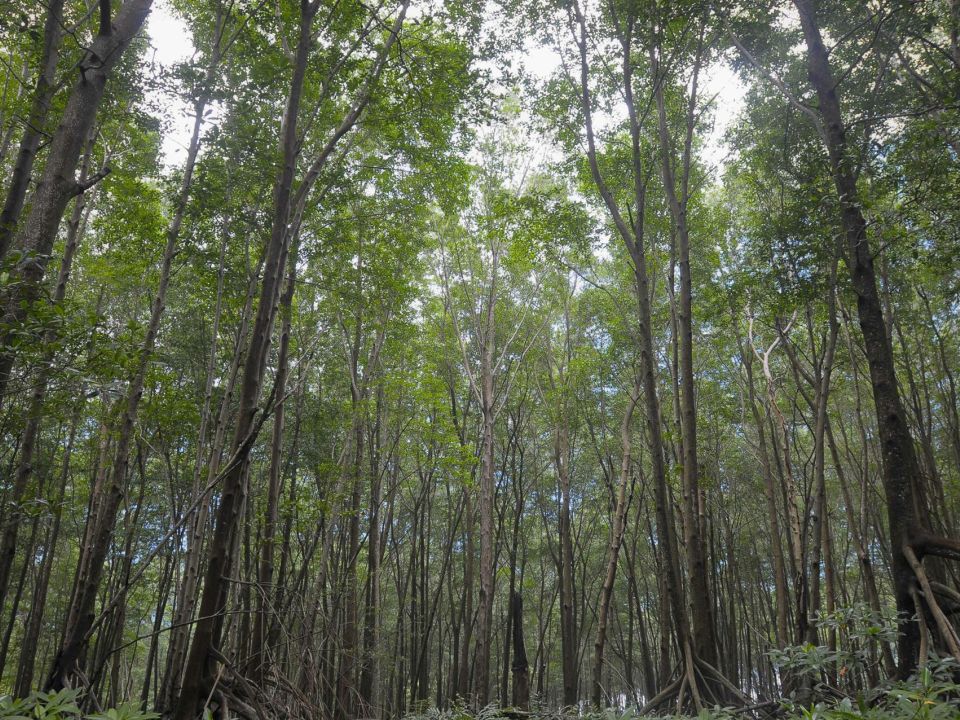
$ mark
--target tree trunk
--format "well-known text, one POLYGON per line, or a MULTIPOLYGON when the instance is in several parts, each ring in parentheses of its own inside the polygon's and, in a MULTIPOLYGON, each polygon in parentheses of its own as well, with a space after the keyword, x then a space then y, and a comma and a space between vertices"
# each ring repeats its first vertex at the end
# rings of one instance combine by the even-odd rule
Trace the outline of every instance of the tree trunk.
POLYGON ((80 78, 73 88, 59 124, 52 137, 44 170, 32 195, 29 212, 15 241, 16 248, 21 254, 19 261, 11 270, 7 289, 0 300, 3 315, 0 324, 4 329, 0 335, 0 403, 5 394, 16 355, 14 340, 29 311, 29 306, 41 296, 41 285, 61 220, 69 200, 85 190, 99 174, 81 184, 75 177, 81 154, 88 139, 111 72, 143 24, 153 0, 125 0, 111 24, 109 1, 105 0, 101 5, 101 22, 98 34, 79 64, 80 78))
POLYGON ((56 91, 56 72, 62 35, 64 0, 52 0, 47 5, 47 11, 39 70, 29 113, 22 137, 3 208, 0 212, 0 263, 6 257, 11 245, 23 207, 35 159, 43 138, 52 99, 56 91))
POLYGON ((639 387, 635 386, 627 403, 620 429, 621 449, 621 465, 607 552, 607 563, 598 606, 597 632, 594 647, 595 652, 593 672, 592 703, 595 708, 603 709, 603 694, 602 676, 604 665, 604 657, 609 611, 615 583, 618 560, 626 525, 627 506, 628 502, 627 489, 630 483, 632 464, 632 417, 639 398, 639 387))
POLYGON ((511 597, 512 631, 513 658, 512 669, 513 680, 512 695, 512 706, 521 711, 529 710, 530 691, 529 682, 529 665, 526 653, 523 629, 523 607, 522 598, 519 592, 514 592, 511 597))
POLYGON ((571 519, 571 508, 569 462, 569 409, 565 401, 561 406, 559 424, 556 434, 555 461, 561 488, 561 500, 559 517, 560 551, 560 576, 561 642, 563 689, 563 706, 576 707, 578 702, 577 654, 578 656, 574 588, 574 564, 571 519))
POLYGON ((299 34, 289 95, 287 100, 281 136, 282 159, 275 183, 271 234, 265 255, 264 271, 250 346, 244 363, 240 393, 240 402, 228 466, 223 473, 223 482, 213 537, 210 544, 198 619, 184 672, 184 683, 173 713, 174 720, 190 720, 200 709, 201 702, 213 682, 216 660, 214 653, 220 643, 228 586, 226 580, 230 570, 230 549, 238 526, 246 492, 244 486, 245 468, 251 445, 260 427, 255 423, 266 365, 279 287, 288 249, 288 221, 297 154, 297 122, 312 38, 312 21, 318 7, 301 0, 299 34))
POLYGON ((249 657, 248 672, 256 685, 262 685, 265 667, 269 660, 265 655, 269 650, 266 636, 270 623, 272 590, 274 570, 274 551, 276 540, 282 470, 282 454, 288 361, 291 327, 291 307, 296 281, 296 253, 291 253, 286 286, 280 299, 280 309, 282 320, 275 384, 278 403, 276 407, 271 441, 266 513, 261 544, 257 582, 258 588, 258 607, 255 617, 249 657))
POLYGON ((358 589, 357 566, 360 548, 361 478, 360 468, 364 449, 365 432, 363 425, 364 408, 362 402, 366 400, 366 387, 358 387, 357 365, 353 364, 353 389, 352 418, 348 445, 345 451, 340 480, 341 492, 349 488, 350 498, 349 519, 344 573, 345 579, 343 616, 339 636, 339 653, 340 668, 337 678, 337 715, 345 720, 355 717, 357 712, 358 650, 359 593, 358 589))
MULTIPOLYGON (((52 373, 55 350, 56 331, 50 328, 45 334, 45 343, 51 348, 46 351, 34 384, 29 408, 27 412, 27 423, 23 433, 17 465, 0 536, 0 608, 4 605, 18 537, 20 506, 33 472, 34 457, 39 436, 47 389, 52 373)), ((57 283, 52 301, 55 306, 63 303, 74 257, 85 226, 87 202, 88 197, 85 193, 77 198, 69 221, 64 250, 57 283)), ((92 136, 88 142, 80 172, 81 182, 86 179, 89 169, 93 140, 92 136)))
POLYGON ((858 316, 868 361, 883 458, 883 470, 892 559, 893 587, 898 614, 905 620, 898 642, 899 672, 904 678, 915 668, 919 655, 920 633, 917 624, 910 621, 916 611, 911 592, 915 576, 904 552, 920 526, 915 494, 918 467, 913 444, 900 397, 891 342, 886 329, 869 240, 855 173, 855 161, 850 155, 836 84, 821 34, 815 8, 809 0, 795 0, 806 42, 809 77, 818 97, 823 139, 827 148, 840 206, 840 219, 847 245, 846 261, 857 300, 858 316))
POLYGON ((206 96, 198 102, 190 147, 173 217, 167 230, 158 287, 152 303, 151 313, 136 370, 128 385, 124 411, 121 416, 113 464, 108 478, 106 464, 102 467, 95 487, 102 489, 108 487, 98 514, 91 514, 88 520, 92 527, 91 544, 84 549, 78 561, 78 581, 77 590, 69 611, 64 643, 51 671, 48 688, 60 689, 67 683, 70 675, 83 669, 82 657, 94 619, 94 607, 117 513, 125 492, 130 445, 133 438, 148 369, 165 307, 173 261, 188 200, 199 147, 199 140, 206 100, 206 96))
POLYGON ((199 503, 187 528, 186 549, 184 561, 184 575, 178 588, 167 655, 163 688, 157 701, 157 709, 172 708, 180 692, 190 630, 189 624, 196 604, 204 544, 212 493, 210 489, 219 472, 236 382, 247 350, 247 330, 253 311, 253 304, 260 268, 251 276, 232 353, 232 359, 221 401, 207 465, 207 478, 206 489, 200 486, 201 469, 215 373, 218 331, 222 307, 225 241, 221 253, 217 304, 212 335, 212 345, 208 362, 204 404, 197 446, 193 482, 192 500, 199 503))
POLYGON ((382 473, 380 469, 383 426, 383 386, 379 385, 377 394, 376 417, 371 446, 371 483, 367 545, 368 549, 368 586, 364 624, 363 647, 363 659, 360 682, 360 694, 363 701, 363 712, 365 717, 381 717, 383 710, 380 699, 380 613, 381 609, 380 576, 381 558, 380 513, 382 501, 382 473))
MULTIPOLYGON (((680 276, 680 300, 677 321, 679 333, 679 361, 683 496, 684 500, 684 538, 686 547, 690 590, 689 594, 694 650, 698 658, 713 665, 717 664, 717 646, 705 550, 704 532, 698 508, 700 497, 693 359, 692 320, 692 283, 690 267, 690 245, 687 213, 688 207, 693 135, 697 118, 697 89, 703 49, 703 28, 692 70, 691 88, 687 106, 685 136, 679 184, 673 169, 673 153, 670 137, 664 95, 665 78, 657 78, 654 93, 657 109, 662 179, 678 244, 680 276)), ((652 46, 651 59, 655 77, 661 72, 652 46)))
POLYGON ((69 473, 70 462, 80 416, 79 405, 73 419, 62 462, 59 477, 58 496, 53 509, 53 524, 47 536, 39 571, 35 581, 31 608, 21 645, 14 691, 15 697, 26 697, 32 689, 36 655, 42 628, 50 579, 60 533, 63 505, 69 473))
POLYGON ((789 595, 783 549, 774 482, 774 476, 767 441, 765 427, 756 395, 753 368, 753 339, 749 338, 751 347, 748 353, 744 348, 738 332, 741 360, 745 371, 748 394, 747 398, 758 436, 758 445, 763 481, 763 492, 766 503, 768 526, 770 534, 774 580, 776 611, 776 641, 778 648, 782 649, 788 643, 788 611, 789 595))
POLYGON ((473 634, 474 622, 473 595, 475 583, 474 544, 474 518, 472 489, 464 486, 465 522, 465 529, 463 587, 463 598, 461 614, 461 618, 463 625, 463 632, 461 640, 458 673, 456 684, 456 693, 458 697, 465 700, 469 698, 471 686, 470 657, 470 647, 473 634))
POLYGON ((485 301, 480 374, 480 406, 482 422, 479 514, 480 534, 480 583, 476 647, 474 656, 475 672, 474 695, 474 708, 484 708, 489 703, 490 679, 490 663, 495 574, 494 563, 494 503, 495 499, 494 470, 494 381, 495 309, 497 301, 496 276, 497 270, 495 261, 491 274, 491 284, 485 301))
MULTIPOLYGON (((598 160, 593 128, 592 105, 589 87, 587 22, 578 4, 574 2, 580 60, 580 97, 587 140, 587 157, 594 182, 630 255, 636 289, 640 369, 651 458, 651 474, 655 489, 657 530, 665 571, 663 575, 666 593, 677 631, 678 643, 685 658, 686 674, 692 675, 693 650, 686 613, 678 546, 669 495, 662 428, 662 417, 656 377, 657 357, 654 351, 649 280, 644 242, 644 224, 646 177, 641 161, 639 121, 633 101, 632 84, 629 80, 631 67, 629 34, 623 38, 624 95, 626 108, 630 119, 635 207, 632 224, 628 224, 616 200, 603 177, 598 160)), ((694 685, 696 678, 689 678, 694 685)))

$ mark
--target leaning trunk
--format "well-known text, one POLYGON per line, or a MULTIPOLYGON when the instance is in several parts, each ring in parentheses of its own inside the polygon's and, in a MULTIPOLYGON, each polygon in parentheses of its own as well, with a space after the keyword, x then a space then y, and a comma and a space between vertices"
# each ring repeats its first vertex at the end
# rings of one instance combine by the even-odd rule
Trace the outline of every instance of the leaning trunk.
POLYGON ((69 200, 84 191, 98 176, 80 184, 75 176, 83 148, 89 136, 111 72, 143 24, 153 0, 127 0, 121 7, 114 21, 110 22, 108 1, 101 5, 101 29, 79 65, 80 78, 72 90, 60 122, 52 137, 44 170, 31 198, 30 209, 21 231, 15 238, 15 246, 22 256, 14 268, 2 299, 2 315, 0 339, 0 402, 5 394, 16 355, 15 342, 21 323, 26 319, 30 306, 41 296, 41 286, 60 223, 69 200))
POLYGON ((275 182, 273 217, 253 334, 244 364, 238 413, 229 464, 223 473, 223 482, 213 538, 210 545, 199 615, 184 672, 184 682, 173 716, 177 720, 187 720, 193 717, 213 682, 223 624, 230 569, 230 554, 245 498, 245 468, 251 445, 259 428, 255 423, 270 342, 279 286, 288 250, 288 221, 297 154, 297 122, 312 37, 312 20, 316 9, 302 1, 298 42, 289 94, 283 122, 281 143, 282 163, 275 182))
POLYGON ((627 503, 627 488, 630 482, 632 441, 632 416, 638 400, 638 388, 634 388, 621 423, 621 467, 614 510, 614 514, 607 553, 607 566, 601 590, 598 612, 597 633, 594 646, 595 652, 593 674, 592 703, 598 709, 603 707, 602 675, 604 664, 604 654, 609 613, 616 576, 618 560, 626 525, 627 503))
POLYGON ((47 15, 44 28, 44 39, 39 70, 29 114, 19 148, 3 208, 0 214, 0 262, 5 258, 10 247, 23 207, 35 159, 44 135, 44 128, 56 88, 56 71, 62 34, 64 0, 53 0, 47 4, 47 15))
MULTIPOLYGON (((809 76, 818 96, 822 130, 840 206, 840 219, 846 242, 846 261, 857 300, 859 322, 868 361, 882 451, 884 488, 886 499, 892 561, 893 586, 898 614, 907 621, 915 615, 916 609, 912 596, 914 573, 904 551, 919 527, 915 491, 917 464, 913 443, 899 394, 893 353, 884 318, 867 230, 858 189, 853 159, 850 155, 835 82, 813 4, 808 0, 795 0, 806 42, 809 76)), ((906 622, 899 637, 899 672, 905 676, 916 667, 920 643, 920 633, 917 623, 906 622)))

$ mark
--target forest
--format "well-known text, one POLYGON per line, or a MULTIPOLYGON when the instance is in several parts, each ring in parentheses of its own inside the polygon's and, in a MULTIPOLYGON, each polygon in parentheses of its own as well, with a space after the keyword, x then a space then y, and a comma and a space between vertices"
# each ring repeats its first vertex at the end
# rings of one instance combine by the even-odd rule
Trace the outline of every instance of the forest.
POLYGON ((458 720, 675 717, 708 719, 947 720, 960 710, 960 0, 0 0, 0 719, 458 720))

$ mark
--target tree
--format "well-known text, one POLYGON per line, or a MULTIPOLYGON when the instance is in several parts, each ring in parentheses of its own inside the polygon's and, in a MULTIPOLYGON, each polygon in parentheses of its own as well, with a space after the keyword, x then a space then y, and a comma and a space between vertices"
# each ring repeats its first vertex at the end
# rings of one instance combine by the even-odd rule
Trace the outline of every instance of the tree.
POLYGON ((97 36, 79 64, 80 78, 74 86, 58 125, 52 137, 44 170, 31 197, 30 210, 14 242, 19 258, 6 285, 0 342, 0 400, 5 393, 16 356, 15 339, 29 307, 40 296, 40 287, 61 220, 69 200, 96 184, 109 169, 103 168, 80 183, 76 179, 77 166, 97 115, 98 109, 113 69, 140 30, 152 4, 152 0, 126 0, 113 17, 111 2, 101 3, 97 36))
POLYGON ((445 3, 236 3, 184 0, 163 8, 196 52, 171 66, 135 33, 134 5, 13 2, 0 17, 0 167, 7 172, 0 237, 12 243, 0 271, 3 402, 0 406, 0 684, 12 713, 74 698, 78 715, 128 713, 127 702, 171 717, 384 718, 454 711, 542 714, 588 702, 609 713, 704 712, 716 704, 759 715, 785 698, 832 713, 863 697, 887 711, 951 712, 943 658, 959 656, 956 522, 960 514, 960 416, 957 407, 960 167, 956 157, 956 18, 950 3, 727 4, 632 2, 445 3))
MULTIPOLYGON (((840 223, 846 239, 845 259, 857 299, 858 318, 869 366, 872 389, 883 453, 884 482, 891 547, 893 580, 898 613, 904 618, 912 618, 916 611, 914 581, 925 584, 925 575, 919 563, 925 553, 955 557, 959 549, 951 540, 933 537, 925 531, 916 489, 918 466, 899 391, 891 341, 884 316, 867 229, 867 222, 863 214, 852 157, 847 141, 847 130, 841 111, 837 88, 814 6, 804 0, 796 2, 806 44, 809 77, 818 97, 819 132, 827 149, 839 203, 840 223)), ((906 676, 914 667, 920 650, 920 628, 907 622, 899 639, 900 672, 906 676)), ((930 608, 948 639, 953 635, 938 617, 935 601, 930 608)), ((948 640, 952 652, 960 657, 960 646, 948 640)))

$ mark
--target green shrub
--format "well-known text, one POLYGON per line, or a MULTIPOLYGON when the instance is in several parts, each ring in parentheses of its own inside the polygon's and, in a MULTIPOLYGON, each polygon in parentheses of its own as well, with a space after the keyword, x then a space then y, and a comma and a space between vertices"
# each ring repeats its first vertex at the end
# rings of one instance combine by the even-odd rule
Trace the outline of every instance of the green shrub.
POLYGON ((960 717, 960 686, 953 680, 960 668, 951 658, 931 662, 914 677, 905 682, 900 682, 874 690, 870 697, 844 698, 832 703, 818 703, 808 708, 787 706, 789 711, 788 716, 802 720, 954 720, 960 717))
POLYGON ((56 692, 35 692, 24 698, 0 697, 0 720, 155 720, 159 717, 156 713, 142 711, 136 703, 129 703, 102 712, 89 714, 82 711, 80 707, 80 689, 66 689, 56 692))

